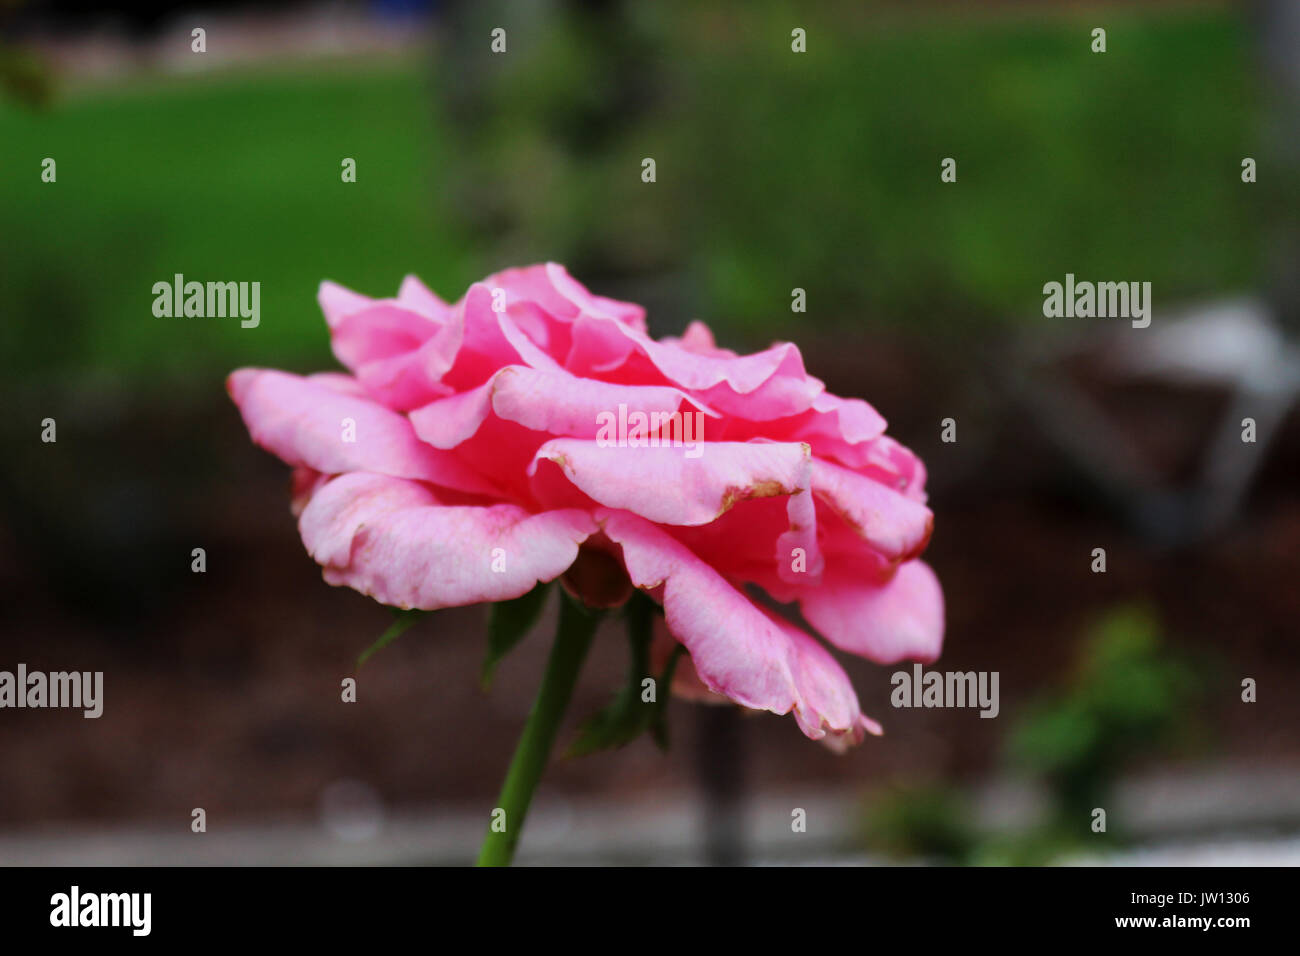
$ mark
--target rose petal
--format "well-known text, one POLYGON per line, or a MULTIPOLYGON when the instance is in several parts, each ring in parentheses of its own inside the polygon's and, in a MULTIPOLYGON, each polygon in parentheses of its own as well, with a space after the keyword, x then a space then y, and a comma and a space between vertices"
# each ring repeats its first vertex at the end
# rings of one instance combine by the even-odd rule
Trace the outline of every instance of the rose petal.
POLYGON ((922 504, 868 477, 831 463, 814 460, 812 467, 812 485, 815 496, 829 506, 850 529, 892 561, 905 560, 919 554, 927 544, 933 527, 933 514, 922 504))
POLYGON ((417 276, 408 274, 404 279, 398 293, 397 299, 398 303, 414 310, 442 324, 449 320, 453 307, 434 294, 417 276))
POLYGON ((673 341, 657 341, 634 328, 616 321, 582 314, 573 322, 571 349, 563 365, 577 375, 632 384, 672 384, 689 391, 720 412, 755 420, 765 420, 795 415, 808 409, 825 387, 820 381, 806 374, 799 351, 792 343, 780 343, 762 352, 740 356, 695 351, 673 341))
POLYGON ((944 604, 941 588, 933 571, 923 561, 913 560, 900 565, 890 579, 882 583, 839 568, 834 561, 830 562, 821 585, 807 590, 801 597, 800 606, 807 621, 837 647, 885 665, 909 659, 929 663, 940 655, 944 630, 944 604))
POLYGON ((319 488, 300 515, 300 531, 307 550, 324 568, 325 579, 332 584, 349 586, 386 604, 404 608, 433 609, 512 599, 528 592, 540 581, 554 580, 574 562, 580 544, 597 529, 589 513, 573 510, 532 514, 514 505, 470 506, 444 505, 427 485, 389 476, 358 472, 336 478, 319 488))
POLYGON ((508 307, 525 302, 535 305, 550 319, 569 322, 581 314, 613 319, 644 331, 644 308, 634 303, 624 302, 593 294, 569 274, 562 265, 554 262, 504 270, 483 281, 489 287, 506 289, 508 307))
POLYGON ((344 393, 337 386, 274 370, 240 369, 229 376, 227 386, 255 443, 292 465, 307 467, 324 474, 367 471, 431 482, 463 492, 492 495, 500 493, 497 485, 473 471, 449 452, 439 451, 419 441, 407 419, 378 403, 344 393))
POLYGON ((596 516, 606 535, 622 547, 624 563, 635 586, 660 594, 669 631, 688 648, 697 674, 708 688, 750 708, 784 714, 793 711, 802 731, 811 738, 839 737, 843 743, 857 743, 867 729, 879 729, 861 715, 851 683, 830 654, 788 622, 776 620, 758 608, 714 570, 660 528, 625 511, 602 511, 596 516))
POLYGON ((624 508, 652 521, 673 525, 703 525, 718 518, 738 502, 746 499, 804 494, 808 492, 810 459, 807 447, 799 444, 705 442, 694 449, 702 454, 689 458, 690 446, 609 447, 590 440, 559 438, 546 442, 536 453, 532 470, 543 459, 558 464, 573 483, 597 501, 613 508, 624 508))
POLYGON ((459 390, 467 390, 483 384, 504 366, 519 364, 541 369, 559 370, 559 363, 534 343, 507 313, 494 309, 493 289, 485 283, 474 283, 456 306, 452 322, 462 329, 460 347, 452 366, 442 380, 459 390))
POLYGON ((787 528, 769 553, 781 576, 794 575, 788 558, 796 547, 804 550, 813 577, 820 573, 822 561, 813 502, 809 492, 811 459, 806 445, 763 442, 741 443, 709 442, 695 448, 700 457, 690 457, 688 447, 607 447, 595 442, 564 438, 550 440, 539 448, 529 471, 533 474, 542 459, 556 463, 572 483, 592 499, 611 508, 623 508, 651 521, 680 526, 699 526, 714 522, 742 501, 773 497, 786 497, 787 528))
POLYGON ((347 317, 373 305, 375 300, 330 281, 323 281, 319 286, 317 299, 329 328, 333 329, 347 317))
POLYGON ((578 378, 562 370, 542 370, 512 364, 500 370, 480 387, 435 401, 410 413, 418 436, 438 448, 451 448, 473 436, 490 413, 544 434, 596 439, 605 421, 637 413, 664 416, 665 426, 669 415, 700 411, 715 418, 717 413, 692 400, 681 390, 665 386, 628 386, 578 378))

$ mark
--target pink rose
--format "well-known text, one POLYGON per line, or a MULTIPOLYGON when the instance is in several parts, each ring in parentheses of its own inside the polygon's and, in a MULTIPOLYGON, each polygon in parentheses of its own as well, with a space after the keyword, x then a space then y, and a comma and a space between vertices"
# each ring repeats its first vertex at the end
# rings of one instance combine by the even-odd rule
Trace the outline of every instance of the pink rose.
MULTIPOLYGON (((881 728, 863 714, 845 672, 818 639, 751 600, 745 585, 755 585, 780 602, 797 602, 806 621, 834 646, 883 664, 936 658, 942 642, 943 601, 936 575, 918 559, 933 529, 921 460, 885 434, 886 421, 865 401, 835 397, 805 371, 798 348, 788 342, 743 357, 716 346, 707 327, 694 322, 679 340, 648 337, 642 307, 593 295, 556 263, 505 271, 474 285, 451 306, 409 276, 395 298, 374 300, 325 282, 319 294, 336 357, 350 372, 300 376, 274 370, 240 369, 227 382, 254 441, 296 468, 293 501, 303 542, 330 584, 350 586, 389 606, 430 609, 515 598, 565 573, 582 554, 606 553, 664 608, 667 629, 686 649, 695 672, 678 675, 746 707, 793 714, 806 736, 843 746, 881 728)), ((575 573, 565 580, 581 591, 591 576, 575 573)))

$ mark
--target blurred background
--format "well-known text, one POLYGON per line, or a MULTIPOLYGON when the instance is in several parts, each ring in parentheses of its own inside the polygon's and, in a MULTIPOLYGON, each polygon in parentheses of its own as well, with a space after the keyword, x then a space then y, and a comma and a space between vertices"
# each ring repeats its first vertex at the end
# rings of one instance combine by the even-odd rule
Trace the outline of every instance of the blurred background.
MULTIPOLYGON (((222 383, 233 367, 264 364, 303 372, 336 368, 314 294, 322 278, 384 297, 411 271, 449 300, 498 267, 554 259, 595 291, 645 303, 656 336, 705 318, 724 345, 745 351, 792 339, 832 392, 868 398, 928 464, 936 530, 928 555, 945 587, 949 628, 939 669, 1000 672, 1001 714, 890 707, 891 669, 841 657, 884 736, 841 758, 804 739, 792 719, 672 702, 668 753, 649 741, 557 763, 543 780, 520 862, 1300 863, 1300 488, 1297 336, 1300 330, 1300 3, 1277 2, 974 3, 464 2, 113 4, 0 0, 0 448, 0 669, 104 670, 105 713, 0 710, 0 863, 458 863, 472 860, 541 671, 555 608, 480 690, 486 608, 431 614, 361 669, 357 703, 341 704, 338 685, 392 618, 365 596, 326 586, 302 548, 287 503, 288 469, 251 444, 222 383), (261 282, 261 322, 154 318, 152 284, 174 275, 261 282), (1154 321, 1043 318, 1043 284, 1078 278, 1153 283, 1154 321), (1109 809, 1106 835, 1089 830, 1095 806, 1109 809), (957 182, 940 183, 943 158, 957 159, 957 182), (40 441, 42 419, 56 419, 58 443, 40 441), (192 548, 206 548, 207 572, 191 573, 192 548), (792 809, 807 810, 807 833, 791 833, 792 809), (195 807, 206 809, 208 833, 190 833, 195 807), (807 312, 791 312, 791 289, 806 289, 807 312), (656 183, 641 182, 642 158, 656 159, 656 183), (791 52, 792 29, 806 30, 807 53, 791 52), (493 28, 506 29, 506 54, 491 52, 493 28)), ((627 646, 612 625, 597 643, 580 682, 567 735, 621 686, 627 646)))

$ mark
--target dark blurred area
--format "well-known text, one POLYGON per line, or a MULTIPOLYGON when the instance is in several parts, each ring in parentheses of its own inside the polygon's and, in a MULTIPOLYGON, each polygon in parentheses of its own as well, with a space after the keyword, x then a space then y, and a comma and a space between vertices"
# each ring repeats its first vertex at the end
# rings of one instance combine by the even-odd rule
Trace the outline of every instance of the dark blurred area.
MULTIPOLYGON (((364 596, 323 584, 288 511, 288 469, 252 446, 223 385, 235 366, 335 369, 314 293, 323 278, 383 297, 411 271, 449 300, 482 275, 512 264, 557 260, 596 292, 645 303, 654 334, 676 334, 698 316, 737 351, 791 339, 832 392, 867 398, 927 464, 936 528, 928 556, 944 585, 949 625, 940 669, 1000 672, 1002 715, 890 707, 891 669, 840 656, 884 736, 841 758, 804 739, 792 720, 672 703, 673 745, 665 756, 648 741, 556 764, 544 782, 523 859, 625 861, 897 859, 993 864, 1103 858, 1293 863, 1300 859, 1300 587, 1300 351, 1300 6, 1290 2, 871 4, 550 2, 135 5, 0 2, 0 283, 8 307, 0 335, 5 414, 0 420, 0 668, 104 670, 105 714, 0 710, 0 863, 59 861, 456 862, 470 859, 537 682, 555 609, 481 691, 486 609, 437 612, 362 668, 357 704, 340 703, 339 683, 391 618, 364 596), (174 275, 261 281, 262 323, 154 318, 151 286, 174 275), (1152 283, 1153 323, 1043 316, 1043 285, 1065 277, 1152 283), (1105 845, 1069 823, 1093 805, 1117 807, 1105 845), (228 841, 224 850, 189 833, 195 806, 228 841), (789 832, 792 806, 820 821, 803 842, 789 832), (356 183, 340 182, 342 159, 356 159, 356 183), (807 53, 791 52, 792 29, 806 30, 807 53), (806 289, 807 312, 791 312, 793 289, 806 289), (1258 701, 1242 702, 1244 678, 1258 681, 1258 701), (41 441, 44 419, 57 421, 57 443, 41 441)), ((619 688, 626 651, 612 628, 596 645, 579 687, 568 732, 619 688)))

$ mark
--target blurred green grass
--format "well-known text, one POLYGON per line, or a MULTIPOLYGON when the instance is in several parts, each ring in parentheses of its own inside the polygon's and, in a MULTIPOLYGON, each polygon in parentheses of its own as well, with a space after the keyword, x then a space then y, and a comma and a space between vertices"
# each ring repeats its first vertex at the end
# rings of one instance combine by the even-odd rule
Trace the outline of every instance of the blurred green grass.
POLYGON ((455 295, 465 269, 463 242, 434 224, 440 139, 434 135, 427 79, 411 64, 387 67, 370 64, 363 70, 334 69, 164 80, 76 98, 39 114, 6 103, 0 110, 0 141, 23 148, 6 150, 0 189, 7 249, 0 261, 0 283, 17 318, 0 324, 0 352, 8 376, 99 374, 171 386, 196 373, 218 372, 248 363, 308 369, 334 364, 314 294, 325 277, 377 295, 392 294, 408 270, 455 295), (261 322, 257 329, 242 329, 234 318, 155 318, 151 286, 179 272, 194 280, 261 281, 261 322), (48 155, 57 161, 57 183, 40 182, 40 161, 48 155), (344 184, 340 176, 343 157, 357 159, 357 182, 344 184))
MULTIPOLYGON (((610 62, 589 25, 517 50, 485 88, 466 126, 445 120, 448 70, 435 83, 417 60, 326 65, 208 77, 156 78, 69 99, 41 113, 0 102, 0 226, 5 237, 0 276, 9 318, 0 325, 0 368, 10 379, 106 376, 165 387, 251 363, 307 369, 333 366, 314 291, 326 277, 373 295, 390 294, 409 271, 449 298, 501 260, 599 262, 602 275, 669 274, 688 284, 691 310, 741 338, 791 337, 790 289, 807 288, 810 308, 797 322, 857 330, 884 323, 921 333, 975 333, 1039 315, 1042 283, 1065 275, 1153 282, 1158 304, 1250 287, 1263 261, 1260 213, 1267 187, 1240 183, 1240 160, 1261 150, 1250 37, 1240 14, 1229 9, 1104 11, 1110 52, 1092 54, 1089 33, 1101 14, 916 16, 860 12, 839 2, 790 15, 780 3, 735 9, 704 3, 646 12, 611 35, 640 30, 637 48, 656 71, 635 117, 610 106, 610 128, 574 144, 573 109, 601 112, 573 97, 576 76, 591 90, 610 62), (246 331, 233 319, 155 319, 151 285, 178 272, 190 279, 261 281, 262 326, 246 331), (489 200, 509 207, 484 230, 472 214, 489 200), (808 54, 790 53, 790 25, 808 29, 808 54), (644 155, 658 158, 659 183, 638 181, 644 155), (940 160, 957 158, 958 183, 939 183, 940 160), (58 161, 58 183, 40 182, 40 160, 58 161), (340 161, 358 160, 358 183, 340 182, 340 161)), ((672 316, 656 326, 680 328, 687 316, 672 316)))
POLYGON ((708 215, 700 218, 706 287, 725 313, 753 321, 777 313, 795 285, 809 288, 809 311, 853 322, 888 321, 927 332, 1040 315, 1042 283, 1066 274, 1152 281, 1162 306, 1182 297, 1246 287, 1255 279, 1261 252, 1259 188, 1240 183, 1241 157, 1261 155, 1250 33, 1240 13, 1225 9, 1072 11, 1059 15, 967 11, 940 19, 921 17, 853 18, 834 5, 787 19, 808 30, 808 54, 789 54, 789 30, 754 31, 725 20, 699 43, 695 89, 709 91, 690 139, 701 157, 698 194, 708 197, 708 215), (1091 53, 1090 30, 1099 25, 1108 29, 1108 53, 1091 53), (957 159, 957 183, 940 184, 942 158, 957 159), (726 53, 712 56, 706 47, 726 36, 726 53), (765 70, 739 68, 746 61, 773 64, 765 70))

